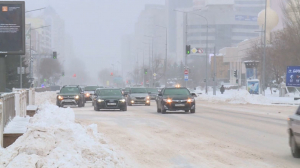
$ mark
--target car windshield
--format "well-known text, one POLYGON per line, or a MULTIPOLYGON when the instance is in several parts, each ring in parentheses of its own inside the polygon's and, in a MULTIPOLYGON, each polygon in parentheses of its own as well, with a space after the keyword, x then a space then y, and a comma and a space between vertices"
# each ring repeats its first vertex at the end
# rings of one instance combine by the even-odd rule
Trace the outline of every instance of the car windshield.
POLYGON ((153 93, 158 93, 158 89, 156 88, 147 88, 147 91, 153 93))
POLYGON ((75 87, 65 87, 61 89, 60 92, 61 93, 79 93, 79 88, 75 87))
POLYGON ((148 93, 146 89, 147 88, 131 88, 131 93, 148 93))
POLYGON ((122 94, 121 90, 117 89, 105 89, 101 90, 98 90, 97 93, 99 96, 122 96, 122 94))
POLYGON ((191 93, 187 90, 189 89, 181 88, 171 88, 169 89, 165 89, 164 94, 165 95, 188 95, 191 93))
POLYGON ((87 91, 94 91, 98 88, 100 87, 98 86, 87 86, 87 88, 86 86, 84 90, 87 91))

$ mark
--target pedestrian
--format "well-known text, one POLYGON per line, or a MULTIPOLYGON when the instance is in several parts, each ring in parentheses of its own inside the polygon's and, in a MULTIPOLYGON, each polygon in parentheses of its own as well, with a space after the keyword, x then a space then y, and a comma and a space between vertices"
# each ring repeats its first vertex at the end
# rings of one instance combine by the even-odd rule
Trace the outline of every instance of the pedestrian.
POLYGON ((220 89, 221 94, 223 94, 225 92, 225 88, 223 84, 220 89))

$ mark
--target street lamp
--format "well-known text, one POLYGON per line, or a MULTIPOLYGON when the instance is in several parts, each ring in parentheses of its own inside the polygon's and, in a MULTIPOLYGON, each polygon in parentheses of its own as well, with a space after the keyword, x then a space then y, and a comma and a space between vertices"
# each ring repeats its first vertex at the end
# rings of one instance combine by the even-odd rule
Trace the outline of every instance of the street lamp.
POLYGON ((168 52, 167 48, 168 46, 167 42, 168 38, 167 40, 168 37, 167 32, 168 34, 168 30, 167 27, 162 26, 158 25, 156 25, 157 27, 164 28, 166 32, 165 31, 166 35, 166 54, 165 58, 164 71, 165 85, 166 88, 167 84, 167 74, 166 76, 167 71, 166 73, 167 69, 166 67, 167 65, 168 52))
POLYGON ((208 80, 207 81, 208 75, 208 19, 205 17, 201 15, 195 13, 191 13, 195 11, 186 12, 184 11, 175 10, 174 11, 185 13, 187 14, 190 13, 196 15, 205 19, 206 23, 206 30, 207 28, 206 33, 206 60, 205 58, 206 62, 206 71, 205 69, 206 75, 206 83, 205 81, 206 87, 206 95, 208 92, 208 88, 207 84, 208 80))

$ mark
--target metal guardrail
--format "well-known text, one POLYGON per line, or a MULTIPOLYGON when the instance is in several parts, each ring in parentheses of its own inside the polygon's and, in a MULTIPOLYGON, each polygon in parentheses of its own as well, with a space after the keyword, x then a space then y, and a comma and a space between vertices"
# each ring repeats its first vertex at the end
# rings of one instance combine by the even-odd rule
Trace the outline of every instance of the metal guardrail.
POLYGON ((3 146, 3 134, 4 128, 9 122, 11 120, 16 116, 15 103, 15 93, 2 93, 0 96, 0 145, 3 146))

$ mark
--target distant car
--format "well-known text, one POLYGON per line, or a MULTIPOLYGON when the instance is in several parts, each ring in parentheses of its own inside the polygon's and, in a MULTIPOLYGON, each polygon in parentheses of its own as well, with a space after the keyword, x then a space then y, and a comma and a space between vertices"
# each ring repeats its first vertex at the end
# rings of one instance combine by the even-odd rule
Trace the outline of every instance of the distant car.
POLYGON ((130 88, 130 90, 127 96, 127 102, 128 106, 132 106, 134 104, 143 104, 147 106, 150 106, 150 97, 146 88, 141 88, 137 87, 139 88, 130 88))
POLYGON ((299 107, 295 114, 289 117, 288 119, 288 123, 289 143, 293 157, 298 158, 300 158, 300 107, 299 107))
POLYGON ((151 100, 155 100, 157 95, 158 95, 159 92, 157 88, 147 88, 148 93, 149 91, 150 98, 151 100))
POLYGON ((130 87, 127 87, 122 90, 123 92, 123 94, 127 95, 129 93, 130 89, 130 87))
POLYGON ((100 111, 102 109, 119 109, 123 111, 127 111, 127 105, 126 100, 121 91, 121 89, 115 89, 104 88, 100 89, 97 89, 94 96, 93 101, 94 110, 96 111, 100 111))
POLYGON ((76 105, 79 107, 84 107, 85 105, 85 100, 84 95, 82 89, 78 86, 63 86, 58 94, 56 99, 56 103, 58 107, 62 107, 65 105, 76 105))
POLYGON ((101 88, 98 86, 86 86, 84 89, 85 100, 88 101, 92 101, 93 96, 96 89, 101 88))
POLYGON ((190 93, 188 89, 184 87, 174 87, 170 88, 163 88, 159 94, 156 100, 157 106, 157 112, 161 112, 165 115, 166 111, 175 111, 182 110, 186 112, 188 112, 195 113, 196 107, 194 96, 196 95, 194 93, 190 93))

